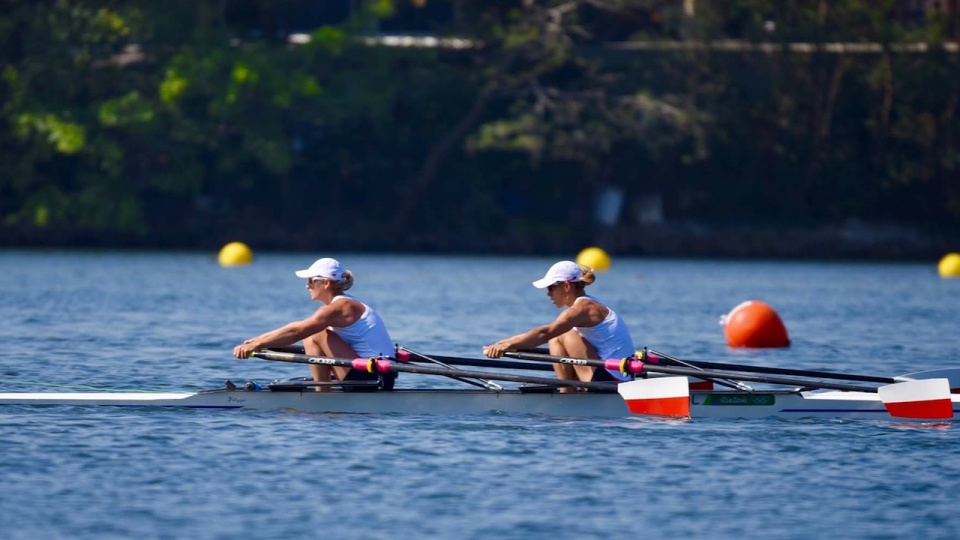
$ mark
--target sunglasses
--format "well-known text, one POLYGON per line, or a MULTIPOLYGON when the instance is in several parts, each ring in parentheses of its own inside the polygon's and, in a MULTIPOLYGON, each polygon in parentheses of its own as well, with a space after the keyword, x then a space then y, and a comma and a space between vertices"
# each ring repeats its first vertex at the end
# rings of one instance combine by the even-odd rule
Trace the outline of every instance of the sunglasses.
POLYGON ((547 289, 548 293, 552 293, 556 288, 560 286, 563 282, 558 282, 548 286, 547 285, 547 289))
POLYGON ((324 281, 328 278, 316 277, 310 277, 312 278, 308 278, 308 285, 312 286, 316 283, 323 281, 324 281))

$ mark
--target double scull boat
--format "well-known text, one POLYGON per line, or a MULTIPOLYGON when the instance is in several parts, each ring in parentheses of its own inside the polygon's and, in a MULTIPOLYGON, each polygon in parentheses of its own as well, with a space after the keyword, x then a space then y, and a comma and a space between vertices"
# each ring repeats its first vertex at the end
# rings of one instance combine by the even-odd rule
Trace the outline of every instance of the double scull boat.
MULTIPOLYGON (((475 389, 401 389, 372 392, 316 392, 310 387, 295 391, 237 387, 239 388, 194 392, 155 392, 0 393, 0 405, 50 406, 55 405, 141 407, 165 407, 210 409, 285 410, 318 413, 397 414, 424 415, 458 415, 491 413, 544 415, 561 417, 620 418, 632 416, 625 401, 618 393, 585 392, 564 394, 539 388, 534 391, 523 389, 505 389, 498 391, 475 389)), ((794 390, 759 390, 752 392, 729 390, 703 391, 691 390, 689 396, 690 416, 694 418, 831 417, 870 419, 891 418, 878 394, 829 390, 804 391, 794 390)), ((960 413, 960 395, 953 394, 952 401, 953 414, 960 413)))
MULTIPOLYGON (((506 373, 467 371, 449 367, 427 367, 368 359, 332 359, 287 352, 263 351, 254 354, 262 359, 311 364, 340 365, 394 373, 403 371, 482 381, 472 389, 420 388, 382 388, 384 384, 367 383, 369 391, 349 391, 348 383, 337 383, 327 392, 316 392, 316 383, 301 381, 276 382, 262 386, 252 382, 239 386, 228 382, 224 388, 197 392, 28 392, 0 393, 0 405, 39 406, 95 406, 215 409, 286 410, 315 413, 446 415, 501 413, 591 418, 623 418, 638 414, 656 414, 702 418, 821 417, 871 419, 898 417, 946 420, 960 412, 960 395, 949 391, 960 387, 960 369, 944 369, 920 372, 889 379, 875 379, 895 382, 887 387, 863 388, 805 380, 795 388, 754 389, 741 385, 742 389, 698 389, 687 382, 706 372, 717 376, 716 372, 689 370, 682 368, 661 368, 668 374, 685 373, 690 377, 652 373, 650 377, 625 383, 588 383, 580 384, 506 373), (588 392, 560 393, 560 385, 588 387, 588 392), (505 388, 482 377, 496 380, 526 383, 516 388, 505 388), (935 402, 935 413, 917 413, 918 404, 935 402), (666 410, 658 405, 660 401, 672 403, 666 410)), ((733 380, 764 381, 764 376, 722 373, 733 380)), ((483 360, 458 359, 469 365, 484 364, 483 360)), ((556 361, 585 362, 577 359, 545 358, 556 361)), ((795 379, 769 379, 782 385, 795 379)), ((524 366, 516 363, 500 363, 515 368, 524 366)), ((448 363, 458 360, 442 356, 448 363)))

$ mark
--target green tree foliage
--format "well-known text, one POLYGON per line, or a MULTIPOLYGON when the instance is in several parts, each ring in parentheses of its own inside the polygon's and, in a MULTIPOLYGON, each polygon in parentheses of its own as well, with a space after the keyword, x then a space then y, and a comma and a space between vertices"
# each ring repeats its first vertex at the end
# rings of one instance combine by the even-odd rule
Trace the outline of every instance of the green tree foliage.
POLYGON ((0 219, 4 226, 126 235, 142 244, 178 246, 215 245, 237 234, 277 246, 390 248, 397 245, 444 249, 536 249, 539 240, 579 242, 593 225, 590 213, 598 187, 617 186, 629 201, 624 226, 632 223, 630 202, 649 194, 663 197, 667 219, 781 225, 839 222, 849 218, 940 226, 960 224, 958 109, 960 56, 942 45, 960 39, 957 13, 910 12, 897 0, 794 1, 526 0, 344 1, 342 13, 300 29, 288 14, 298 9, 334 10, 338 3, 285 0, 166 1, 11 0, 0 5, 0 219), (467 40, 469 48, 384 46, 379 30, 404 27, 431 38, 467 40))
MULTIPOLYGON (((774 48, 736 54, 712 52, 696 59, 713 84, 700 91, 717 118, 710 142, 715 159, 695 165, 684 178, 701 193, 691 200, 710 201, 711 205, 691 204, 690 211, 727 220, 721 208, 737 204, 761 221, 836 222, 850 218, 897 223, 957 223, 958 196, 956 154, 957 135, 956 108, 960 93, 949 81, 960 75, 960 57, 944 51, 941 40, 949 27, 941 18, 903 12, 903 1, 789 2, 773 7, 768 3, 749 0, 735 3, 742 33, 754 40, 774 44, 774 48), (737 179, 718 191, 707 179, 719 176, 737 179)), ((730 24, 731 13, 708 12, 700 20, 718 22, 699 27, 703 40, 724 38, 721 22, 730 24)))
MULTIPOLYGON (((309 43, 298 45, 267 40, 244 40, 225 24, 222 3, 168 2, 128 2, 111 11, 98 2, 62 1, 46 3, 20 2, 9 6, 6 20, 17 29, 9 38, 3 65, 6 97, 3 116, 12 128, 16 168, 5 171, 3 212, 6 222, 74 226, 106 231, 147 232, 153 214, 193 215, 190 208, 213 205, 225 213, 245 212, 255 205, 272 220, 279 205, 266 202, 277 193, 290 193, 285 202, 301 201, 295 170, 309 137, 323 131, 339 132, 345 126, 383 127, 396 87, 388 65, 396 60, 366 48, 356 39, 357 29, 390 7, 376 3, 339 27, 325 26, 311 32, 309 43)), ((169 220, 161 216, 152 223, 170 227, 169 220)))

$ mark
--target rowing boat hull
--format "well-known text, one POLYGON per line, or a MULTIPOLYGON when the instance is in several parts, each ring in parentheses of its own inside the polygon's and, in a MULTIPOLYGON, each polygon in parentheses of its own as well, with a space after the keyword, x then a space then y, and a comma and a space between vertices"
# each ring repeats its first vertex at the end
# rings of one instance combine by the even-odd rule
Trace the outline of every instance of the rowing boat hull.
MULTIPOLYGON (((527 393, 511 390, 496 392, 482 390, 412 389, 368 393, 250 390, 237 389, 200 392, 144 393, 0 393, 0 405, 53 406, 51 405, 273 410, 288 410, 317 413, 448 415, 499 413, 544 415, 548 416, 621 418, 631 416, 624 401, 617 393, 527 393)), ((690 397, 692 418, 832 417, 837 418, 883 419, 890 417, 882 402, 872 393, 830 391, 810 392, 776 391, 750 393, 731 391, 692 391, 690 397)), ((953 395, 954 414, 960 413, 960 396, 953 395)))

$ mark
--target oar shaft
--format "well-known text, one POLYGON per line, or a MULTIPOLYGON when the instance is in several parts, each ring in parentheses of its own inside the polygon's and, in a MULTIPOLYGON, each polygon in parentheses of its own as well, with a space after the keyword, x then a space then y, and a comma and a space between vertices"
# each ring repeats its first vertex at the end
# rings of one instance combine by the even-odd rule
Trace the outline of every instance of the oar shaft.
MULTIPOLYGON (((456 357, 432 355, 428 358, 421 354, 399 346, 397 353, 397 361, 404 362, 438 361, 446 364, 463 366, 540 371, 552 372, 553 368, 540 362, 514 362, 501 360, 483 359, 475 359, 456 357)), ((302 346, 287 346, 285 347, 270 347, 270 351, 306 354, 302 346)))
MULTIPOLYGON (((774 374, 779 375, 865 382, 885 384, 893 384, 901 381, 890 377, 874 376, 833 372, 814 370, 806 370, 760 366, 754 366, 694 360, 679 359, 652 349, 647 351, 642 360, 650 363, 662 365, 684 365, 707 369, 725 370, 755 373, 774 374)), ((545 349, 538 349, 529 351, 522 351, 518 353, 505 353, 506 357, 523 358, 519 354, 539 355, 546 358, 555 358, 545 353, 539 353, 545 349)), ((534 358, 524 357, 530 361, 534 358)))
MULTIPOLYGON (((592 359, 560 357, 542 353, 517 351, 508 351, 503 354, 508 357, 542 362, 559 363, 563 364, 592 366, 601 369, 605 369, 617 371, 622 371, 623 365, 615 366, 611 366, 611 361, 607 361, 592 359)), ((724 377, 716 378, 701 374, 698 378, 713 382, 717 384, 739 390, 750 391, 750 388, 737 382, 731 382, 731 377, 724 377)))
MULTIPOLYGON (((784 368, 776 368, 761 366, 753 366, 702 361, 682 360, 682 363, 706 369, 714 369, 793 376, 820 378, 889 384, 899 382, 893 378, 839 373, 811 370, 803 370, 784 368)), ((647 363, 653 363, 658 365, 680 363, 680 360, 654 350, 650 350, 643 356, 647 363)))
POLYGON ((536 362, 515 362, 499 360, 483 359, 474 359, 455 357, 431 355, 428 358, 421 354, 401 348, 397 354, 397 359, 402 362, 429 361, 430 359, 453 365, 459 365, 477 367, 484 367, 504 369, 530 370, 537 371, 554 371, 551 366, 536 362))
POLYGON ((598 390, 611 391, 616 390, 616 384, 610 383, 588 382, 517 375, 493 372, 466 370, 459 370, 402 364, 387 360, 367 359, 360 358, 352 359, 312 356, 301 354, 266 350, 254 352, 252 356, 260 359, 294 363, 346 367, 366 371, 383 373, 388 372, 397 373, 401 372, 460 377, 482 378, 496 380, 532 384, 539 384, 555 386, 578 387, 598 390))
POLYGON ((700 378, 711 378, 735 380, 804 387, 811 387, 849 391, 870 392, 876 392, 877 388, 784 377, 754 375, 716 371, 711 370, 659 365, 630 359, 620 360, 611 359, 606 361, 589 359, 561 357, 536 353, 508 352, 504 355, 514 358, 578 365, 588 365, 623 370, 628 373, 642 374, 646 372, 679 375, 700 378))
POLYGON ((732 380, 736 380, 803 387, 811 387, 846 391, 867 392, 877 393, 877 387, 867 387, 844 384, 776 376, 754 375, 685 368, 669 366, 651 365, 634 360, 629 362, 641 364, 639 373, 648 372, 669 374, 703 378, 707 377, 724 378, 732 380))

